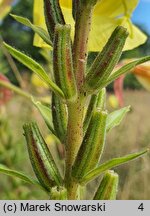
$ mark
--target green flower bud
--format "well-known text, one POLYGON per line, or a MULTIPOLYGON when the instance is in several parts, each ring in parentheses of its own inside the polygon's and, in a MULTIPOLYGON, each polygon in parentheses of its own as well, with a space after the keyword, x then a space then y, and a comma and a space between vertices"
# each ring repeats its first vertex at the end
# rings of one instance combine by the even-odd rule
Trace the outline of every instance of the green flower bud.
POLYGON ((56 184, 57 185, 61 185, 62 183, 62 178, 60 174, 52 156, 42 136, 36 123, 32 123, 30 124, 26 124, 23 126, 28 149, 29 155, 33 169, 38 179, 41 184, 46 190, 50 191, 51 187, 56 184))
POLYGON ((65 24, 64 18, 59 4, 59 0, 44 0, 44 7, 45 19, 47 27, 50 37, 51 41, 53 41, 54 35, 54 33, 55 25, 59 23, 60 24, 65 24))
POLYGON ((63 143, 65 139, 67 128, 67 109, 65 104, 53 93, 52 94, 52 113, 53 123, 55 131, 55 132, 57 136, 60 140, 63 143))
POLYGON ((106 130, 106 126, 107 112, 105 111, 95 110, 97 111, 94 111, 88 128, 84 138, 81 146, 77 155, 75 162, 73 166, 73 175, 76 179, 80 179, 88 172, 96 167, 100 159, 101 155, 102 154, 105 141, 106 130))
POLYGON ((71 42, 70 35, 71 28, 70 25, 57 25, 55 29, 54 44, 53 58, 54 70, 54 74, 55 80, 56 82, 63 92, 67 101, 73 101, 77 96, 77 91, 75 78, 73 69, 72 54, 71 42))
POLYGON ((114 31, 106 44, 103 49, 97 56, 94 62, 90 68, 86 77, 85 84, 85 89, 90 93, 91 93, 101 88, 103 82, 107 80, 112 71, 119 60, 124 45, 127 37, 128 35, 127 31, 124 27, 120 26, 118 26, 114 31))
POLYGON ((118 178, 119 180, 118 174, 113 171, 107 171, 104 176, 101 182, 99 188, 98 186, 98 190, 97 190, 93 199, 96 200, 115 200, 116 198, 117 191, 118 187, 118 178))

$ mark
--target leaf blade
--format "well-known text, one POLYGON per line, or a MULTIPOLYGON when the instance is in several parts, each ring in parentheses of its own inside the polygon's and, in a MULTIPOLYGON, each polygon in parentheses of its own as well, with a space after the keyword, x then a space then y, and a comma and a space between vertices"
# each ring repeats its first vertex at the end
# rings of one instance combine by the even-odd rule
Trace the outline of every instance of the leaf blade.
POLYGON ((142 152, 136 153, 135 153, 121 157, 117 158, 114 158, 102 164, 98 167, 95 169, 94 169, 85 175, 80 181, 81 184, 85 184, 90 181, 97 177, 102 173, 107 170, 108 170, 112 168, 128 162, 137 158, 147 153, 148 153, 149 149, 143 151, 142 152))
POLYGON ((116 110, 108 115, 107 120, 106 128, 107 132, 111 130, 113 128, 119 125, 124 118, 126 114, 126 113, 130 111, 130 106, 129 106, 122 108, 118 110, 116 110))
POLYGON ((38 75, 50 88, 50 89, 63 98, 64 98, 64 95, 61 89, 51 80, 50 79, 48 75, 45 71, 43 67, 38 63, 34 60, 28 56, 21 52, 4 42, 4 46, 8 49, 9 53, 20 62, 26 66, 28 68, 38 75))
POLYGON ((52 46, 52 43, 50 39, 47 31, 42 28, 31 23, 30 20, 24 17, 15 15, 14 14, 10 14, 16 21, 30 28, 42 38, 48 45, 52 46))
POLYGON ((14 177, 16 177, 26 182, 27 183, 32 184, 39 187, 43 190, 45 190, 38 181, 22 173, 15 170, 10 169, 5 166, 1 164, 0 165, 0 172, 7 175, 14 177))
POLYGON ((106 86, 116 79, 120 76, 126 73, 127 72, 128 72, 132 69, 138 65, 150 60, 150 56, 146 56, 146 57, 141 58, 135 61, 129 63, 123 66, 118 70, 116 71, 111 75, 110 76, 103 84, 102 82, 102 87, 106 86))

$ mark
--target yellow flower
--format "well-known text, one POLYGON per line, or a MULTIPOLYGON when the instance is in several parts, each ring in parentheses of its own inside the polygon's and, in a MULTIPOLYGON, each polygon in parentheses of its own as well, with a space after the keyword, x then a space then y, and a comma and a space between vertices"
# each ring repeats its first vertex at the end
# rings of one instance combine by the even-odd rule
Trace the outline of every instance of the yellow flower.
POLYGON ((14 1, 12 0, 6 0, 8 1, 4 0, 0 0, 0 20, 1 20, 10 12, 11 8, 11 3, 14 1))
MULTIPOLYGON (((139 30, 136 26, 132 24, 131 19, 132 14, 138 3, 138 0, 131 0, 133 1, 125 0, 99 0, 94 9, 91 29, 89 41, 89 45, 88 47, 89 51, 101 51, 104 45, 107 41, 113 31, 116 27, 116 26, 121 25, 127 28, 129 33, 129 36, 127 40, 125 45, 124 50, 129 50, 134 48, 142 44, 146 41, 146 35, 139 30)), ((66 23, 71 24, 72 28, 72 37, 73 39, 74 31, 74 21, 72 15, 72 1, 70 0, 60 0, 60 4, 63 12, 66 23)), ((45 14, 41 13, 41 8, 43 8, 43 0, 34 0, 34 24, 44 27, 46 30, 46 26, 44 20, 44 15, 45 14)), ((34 45, 36 46, 43 47, 47 47, 48 45, 43 42, 41 38, 40 38, 36 35, 34 39, 34 45)))

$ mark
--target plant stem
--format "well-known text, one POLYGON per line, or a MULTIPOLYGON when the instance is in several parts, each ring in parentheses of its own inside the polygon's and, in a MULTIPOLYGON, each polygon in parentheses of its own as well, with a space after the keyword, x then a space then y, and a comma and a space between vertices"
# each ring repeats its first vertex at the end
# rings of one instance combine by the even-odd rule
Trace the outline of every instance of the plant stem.
POLYGON ((77 155, 79 149, 83 139, 83 119, 85 100, 86 98, 83 93, 82 88, 84 81, 85 72, 87 59, 87 48, 89 33, 90 32, 91 20, 92 8, 90 7, 81 5, 78 12, 76 16, 75 33, 73 48, 73 57, 74 69, 76 77, 77 86, 78 92, 78 97, 76 101, 68 104, 68 124, 66 142, 66 165, 65 182, 67 190, 69 200, 73 200, 77 198, 77 195, 78 183, 74 181, 71 175, 72 169, 73 164, 77 155))
POLYGON ((67 130, 66 147, 66 168, 65 179, 66 185, 68 192, 68 199, 75 199, 76 194, 77 186, 76 184, 72 182, 71 175, 72 167, 83 138, 83 118, 84 102, 84 98, 78 98, 78 100, 74 103, 69 104, 68 107, 68 126, 67 130))
POLYGON ((84 76, 86 67, 87 57, 87 48, 89 35, 91 23, 92 8, 90 7, 85 6, 81 5, 80 9, 79 7, 79 11, 77 14, 75 28, 75 34, 73 48, 73 54, 74 66, 74 70, 76 75, 77 85, 79 90, 81 89, 84 81, 84 76))

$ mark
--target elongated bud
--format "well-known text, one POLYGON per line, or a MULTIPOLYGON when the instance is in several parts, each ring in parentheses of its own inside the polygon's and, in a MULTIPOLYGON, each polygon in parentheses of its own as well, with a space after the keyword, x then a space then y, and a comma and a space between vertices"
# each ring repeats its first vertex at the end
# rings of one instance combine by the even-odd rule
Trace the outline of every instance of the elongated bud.
POLYGON ((85 85, 85 89, 89 92, 93 92, 101 88, 102 82, 103 82, 108 79, 108 78, 115 66, 119 60, 124 45, 128 34, 125 28, 121 26, 118 26, 114 31, 106 44, 103 49, 101 53, 97 56, 88 73, 86 77, 85 85))
POLYGON ((85 117, 83 125, 83 129, 84 133, 85 133, 89 125, 92 115, 93 111, 98 108, 98 109, 103 110, 105 109, 106 97, 106 90, 104 87, 99 93, 95 95, 95 94, 92 95, 89 103, 87 111, 85 117))
POLYGON ((36 123, 32 123, 30 124, 26 124, 23 126, 28 149, 29 155, 33 169, 39 181, 43 187, 50 191, 51 187, 55 184, 60 185, 62 184, 62 178, 55 163, 51 154, 42 136, 36 123))
POLYGON ((98 190, 97 190, 93 199, 96 200, 115 200, 116 198, 118 187, 118 178, 119 180, 118 174, 113 171, 107 171, 104 176, 101 182, 99 188, 98 186, 98 190))
POLYGON ((78 12, 80 7, 81 1, 82 0, 72 0, 72 14, 74 19, 76 20, 76 16, 77 10, 78 12))
POLYGON ((53 60, 54 66, 54 72, 55 80, 56 82, 63 92, 67 101, 73 101, 77 96, 77 90, 76 85, 73 68, 72 55, 71 43, 70 34, 71 29, 70 25, 57 25, 55 29, 54 44, 53 60))
POLYGON ((59 0, 44 0, 44 7, 45 19, 47 27, 50 37, 51 41, 53 41, 54 35, 54 33, 55 25, 59 23, 60 24, 65 24, 64 18, 60 7, 59 0))
POLYGON ((66 135, 67 125, 67 114, 66 105, 63 103, 62 102, 56 95, 52 93, 52 111, 53 123, 55 131, 55 132, 57 136, 61 141, 63 144, 66 135))
POLYGON ((73 167, 73 176, 77 179, 81 179, 86 173, 95 168, 98 163, 100 158, 103 151, 104 143, 105 143, 106 127, 107 112, 105 111, 100 111, 98 110, 94 112, 92 117, 88 128, 77 156, 73 167))

